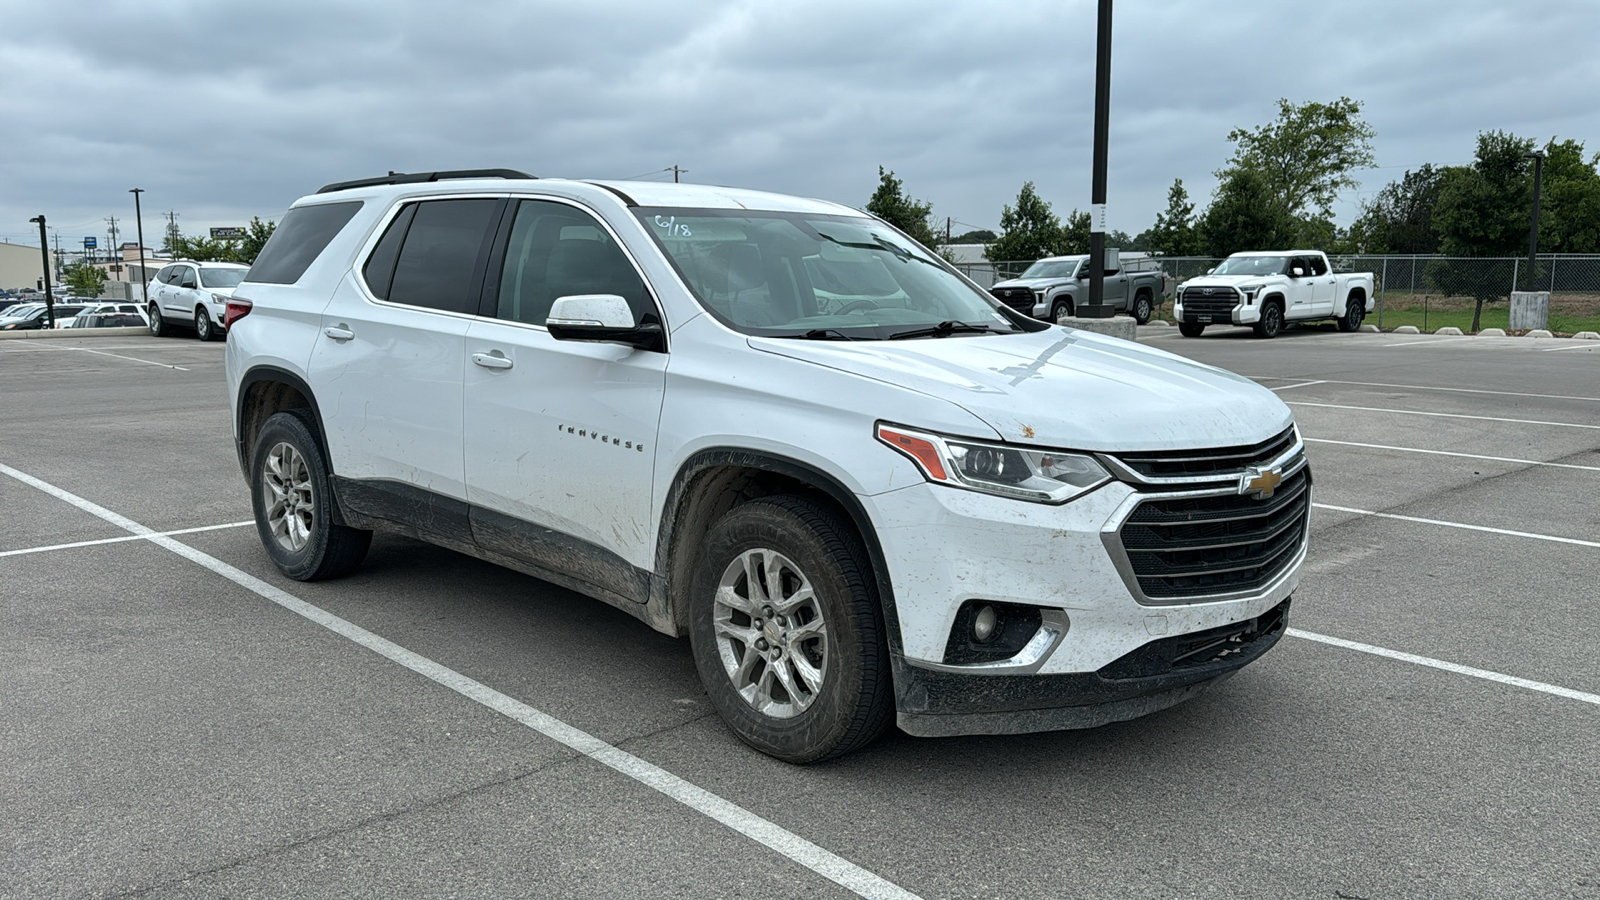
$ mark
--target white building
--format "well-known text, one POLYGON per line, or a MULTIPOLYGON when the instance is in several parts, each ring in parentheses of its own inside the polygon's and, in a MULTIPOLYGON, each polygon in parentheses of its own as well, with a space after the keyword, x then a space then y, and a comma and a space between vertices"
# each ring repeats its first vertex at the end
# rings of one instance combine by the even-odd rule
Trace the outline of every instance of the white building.
MULTIPOLYGON (((43 262, 39 247, 0 242, 0 289, 43 288, 43 262)), ((49 263, 52 268, 52 284, 54 281, 55 253, 50 251, 49 263)))

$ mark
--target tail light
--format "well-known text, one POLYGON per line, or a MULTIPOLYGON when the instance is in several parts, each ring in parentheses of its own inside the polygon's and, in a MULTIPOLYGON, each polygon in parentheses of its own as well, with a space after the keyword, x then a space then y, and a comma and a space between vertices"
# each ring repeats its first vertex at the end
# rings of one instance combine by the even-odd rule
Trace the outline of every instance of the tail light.
POLYGON ((235 322, 249 314, 253 307, 253 303, 245 298, 230 297, 226 302, 223 324, 225 328, 231 329, 235 322))

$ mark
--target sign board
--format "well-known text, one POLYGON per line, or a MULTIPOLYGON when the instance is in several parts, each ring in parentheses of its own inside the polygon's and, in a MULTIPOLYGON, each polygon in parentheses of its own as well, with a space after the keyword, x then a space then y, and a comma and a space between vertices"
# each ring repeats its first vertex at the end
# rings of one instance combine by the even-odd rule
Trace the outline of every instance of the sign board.
POLYGON ((83 237, 83 246, 87 249, 95 249, 97 246, 97 237, 83 237))
POLYGON ((211 227, 209 230, 211 238, 215 240, 236 240, 243 239, 246 235, 246 230, 241 227, 211 227))

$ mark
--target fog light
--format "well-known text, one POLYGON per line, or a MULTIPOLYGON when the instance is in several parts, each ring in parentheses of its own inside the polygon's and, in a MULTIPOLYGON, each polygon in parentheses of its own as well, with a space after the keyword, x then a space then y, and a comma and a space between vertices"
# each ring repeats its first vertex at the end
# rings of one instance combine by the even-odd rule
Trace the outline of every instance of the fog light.
POLYGON ((980 643, 988 642, 995 634, 997 622, 997 615, 993 607, 985 605, 979 610, 973 620, 973 635, 975 640, 980 643))

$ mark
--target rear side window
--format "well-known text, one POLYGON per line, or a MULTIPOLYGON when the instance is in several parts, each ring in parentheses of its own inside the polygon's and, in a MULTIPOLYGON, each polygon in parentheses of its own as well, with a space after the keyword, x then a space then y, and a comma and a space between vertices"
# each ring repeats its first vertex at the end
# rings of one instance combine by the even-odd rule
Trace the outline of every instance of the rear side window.
POLYGON ((174 267, 172 266, 167 266, 160 269, 156 274, 155 279, 160 283, 167 283, 174 267))
POLYGON ((1306 259, 1310 267, 1311 274, 1315 276, 1320 276, 1328 274, 1328 267, 1323 257, 1319 256, 1311 256, 1306 259))
POLYGON ((389 291, 400 249, 416 209, 416 203, 406 205, 390 224, 363 268, 363 275, 374 296, 387 300, 389 291))
POLYGON ((258 283, 293 284, 299 279, 331 241, 363 205, 361 201, 344 202, 298 207, 290 210, 276 228, 250 269, 245 280, 258 283))
POLYGON ((489 236, 496 222, 501 201, 493 198, 426 201, 417 204, 405 233, 386 298, 389 302, 455 312, 466 312, 477 304, 472 295, 473 276, 481 255, 487 253, 489 236))

